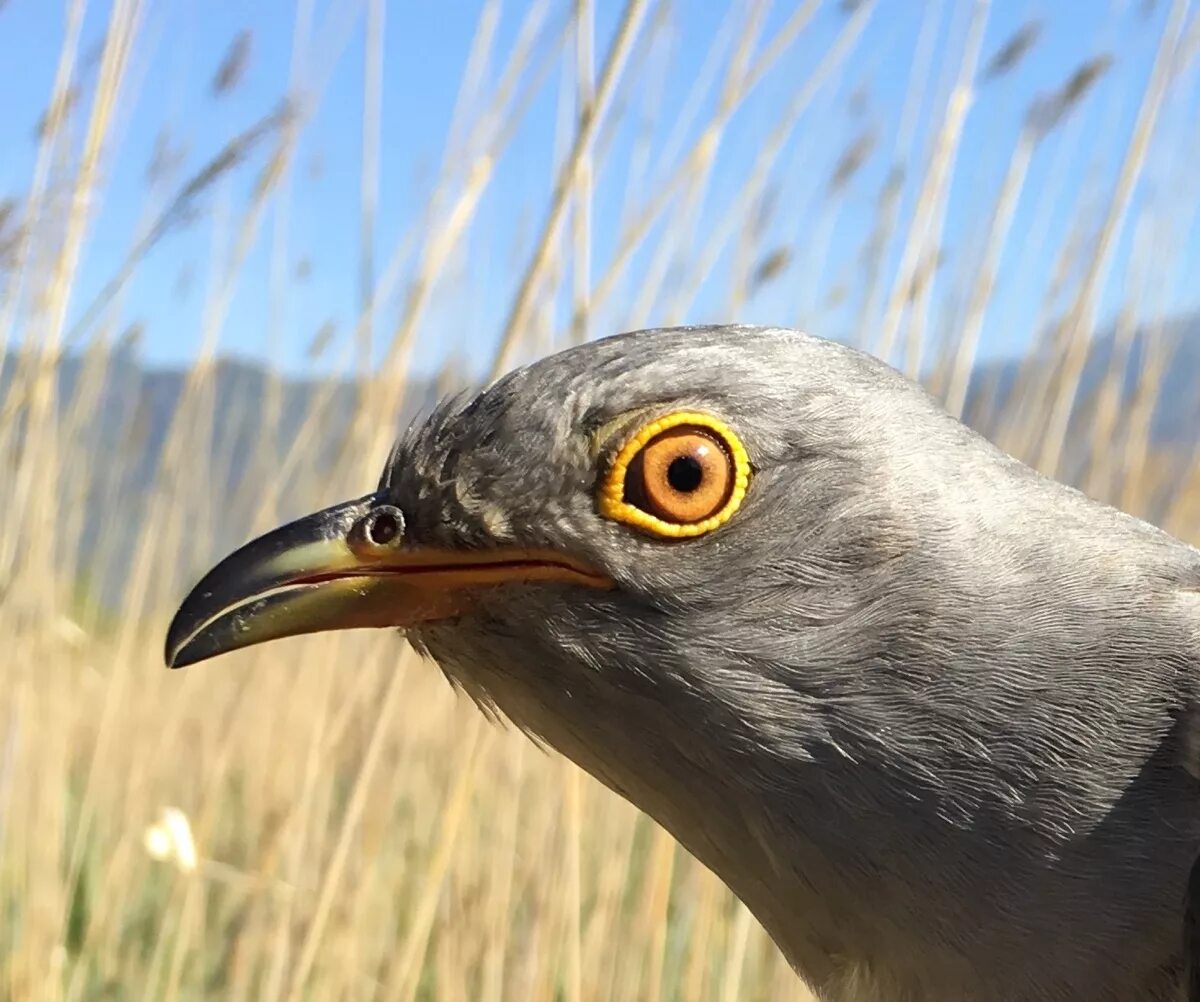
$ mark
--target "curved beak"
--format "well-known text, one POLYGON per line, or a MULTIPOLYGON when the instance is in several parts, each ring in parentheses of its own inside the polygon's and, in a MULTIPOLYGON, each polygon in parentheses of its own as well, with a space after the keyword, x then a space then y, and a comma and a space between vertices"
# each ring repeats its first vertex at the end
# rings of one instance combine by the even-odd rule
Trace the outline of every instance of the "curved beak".
POLYGON ((402 514, 377 495, 370 495, 305 516, 246 544, 211 569, 186 597, 170 623, 164 656, 168 667, 179 668, 232 651, 276 639, 308 633, 355 628, 410 627, 422 622, 450 618, 465 613, 483 588, 514 582, 558 582, 601 588, 613 587, 610 578, 557 551, 504 548, 468 551, 412 546, 404 539, 402 514), (386 542, 369 528, 382 511, 390 521, 386 542))

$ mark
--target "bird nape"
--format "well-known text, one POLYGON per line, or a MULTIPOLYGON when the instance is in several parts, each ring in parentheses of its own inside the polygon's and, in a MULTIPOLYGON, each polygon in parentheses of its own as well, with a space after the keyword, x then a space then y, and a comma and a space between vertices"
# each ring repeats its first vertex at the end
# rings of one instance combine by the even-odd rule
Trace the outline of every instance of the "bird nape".
POLYGON ((744 327, 696 327, 634 332, 576 347, 514 372, 472 398, 454 399, 402 434, 373 493, 300 520, 247 544, 210 571, 185 600, 169 629, 165 660, 175 668, 280 636, 353 627, 398 627, 464 689, 557 749, 658 820, 746 903, 819 998, 847 1002, 1179 999, 1185 977, 1184 894, 1200 841, 1200 720, 1200 551, 1035 472, 950 417, 919 387, 871 356, 794 331, 744 327))

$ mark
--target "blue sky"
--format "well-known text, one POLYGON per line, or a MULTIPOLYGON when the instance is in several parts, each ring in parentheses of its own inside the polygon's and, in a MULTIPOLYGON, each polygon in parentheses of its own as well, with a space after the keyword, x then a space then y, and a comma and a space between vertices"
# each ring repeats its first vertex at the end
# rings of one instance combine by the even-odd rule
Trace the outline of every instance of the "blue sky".
MULTIPOLYGON (((1019 352, 1041 321, 1044 285, 1082 205, 1093 230, 1103 215, 1170 5, 1133 2, 993 0, 982 49, 984 62, 1025 22, 1039 17, 1044 27, 1030 54, 1009 76, 980 86, 964 133, 946 213, 946 265, 935 285, 934 316, 950 332, 963 289, 955 269, 975 256, 1029 101, 1058 87, 1080 63, 1099 52, 1113 53, 1114 66, 1085 104, 1038 150, 1017 213, 984 337, 985 354, 1019 352)), ((817 94, 778 163, 762 248, 791 247, 791 260, 780 276, 732 315, 727 294, 733 253, 725 254, 687 313, 686 320, 792 324, 835 337, 855 337, 861 249, 894 158, 921 32, 929 31, 928 92, 919 105, 900 217, 910 214, 967 28, 967 3, 881 0, 848 60, 817 94), (837 201, 827 196, 827 178, 848 142, 870 130, 878 137, 873 153, 837 201), (840 285, 847 291, 840 307, 828 293, 840 285)), ((75 318, 118 267, 151 209, 144 172, 164 127, 185 155, 177 185, 241 130, 276 106, 289 81, 296 7, 294 1, 162 0, 146 5, 72 304, 75 318), (209 85, 234 35, 253 33, 245 77, 230 94, 214 98, 209 85)), ((288 207, 286 290, 279 315, 271 314, 270 264, 279 200, 272 201, 240 276, 219 340, 223 352, 271 358, 294 372, 341 366, 357 313, 364 34, 363 5, 317 0, 305 51, 312 79, 328 79, 295 155, 288 207), (316 360, 305 355, 316 331, 328 321, 338 330, 333 346, 316 360)), ((454 353, 482 367, 506 314, 552 187, 563 58, 555 59, 505 152, 449 280, 441 284, 423 321, 414 363, 429 370, 454 353)), ((374 239, 380 269, 406 232, 421 236, 461 77, 482 4, 410 2, 388 4, 385 33, 379 210, 374 239)), ((600 274, 619 238, 629 165, 650 122, 649 169, 638 187, 648 195, 669 171, 665 145, 716 40, 741 8, 693 0, 672 5, 662 62, 651 61, 618 102, 620 117, 595 193, 593 275, 600 274)), ((263 160, 262 152, 205 198, 206 213, 153 248, 120 298, 116 328, 144 324, 143 356, 155 363, 184 364, 200 345, 205 303, 263 160)), ((1200 246, 1192 221, 1197 192, 1187 185, 1198 117, 1195 80, 1181 78, 1166 106, 1135 208, 1147 207, 1147 245, 1161 253, 1149 312, 1187 310, 1198 305, 1193 275, 1200 246)), ((9 67, 0 96, 0 199, 23 194, 33 171, 35 123, 47 102, 63 33, 65 2, 10 0, 0 8, 0 64, 9 67)), ((847 22, 839 1, 825 0, 804 32, 729 122, 698 219, 683 245, 698 253, 749 173, 767 134, 847 22)), ((625 323, 653 254, 641 253, 594 326, 601 333, 625 323)), ((1134 225, 1132 217, 1118 246, 1103 302, 1106 315, 1127 298, 1134 225)), ((488 80, 493 83, 528 8, 513 2, 503 6, 488 80)), ((597 2, 597 66, 608 49, 621 5, 597 2)), ((88 8, 81 52, 86 56, 102 36, 110 4, 94 1, 88 8)), ((768 40, 795 8, 776 2, 766 16, 761 37, 768 40)), ((384 340, 398 312, 395 300, 380 306, 378 340, 384 340)), ((548 25, 562 24, 570 4, 551 4, 548 25)), ((897 236, 886 258, 894 268, 902 240, 897 236)), ((715 106, 715 87, 703 98, 702 109, 715 106)))

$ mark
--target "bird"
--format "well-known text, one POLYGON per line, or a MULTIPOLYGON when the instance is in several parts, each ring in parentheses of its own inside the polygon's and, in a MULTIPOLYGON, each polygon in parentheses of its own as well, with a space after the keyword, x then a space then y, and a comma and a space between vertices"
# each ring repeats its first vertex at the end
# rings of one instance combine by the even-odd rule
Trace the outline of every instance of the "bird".
POLYGON ((255 538, 215 565, 183 600, 167 632, 165 662, 175 669, 272 639, 341 628, 398 628, 469 697, 574 762, 656 820, 742 900, 813 993, 826 1002, 1111 1002, 1180 1000, 1190 970, 1200 875, 1189 877, 1200 846, 1200 553, 1182 540, 1024 465, 947 412, 928 391, 870 353, 792 329, 724 324, 631 331, 576 345, 511 371, 478 392, 450 396, 401 432, 373 491, 255 538))

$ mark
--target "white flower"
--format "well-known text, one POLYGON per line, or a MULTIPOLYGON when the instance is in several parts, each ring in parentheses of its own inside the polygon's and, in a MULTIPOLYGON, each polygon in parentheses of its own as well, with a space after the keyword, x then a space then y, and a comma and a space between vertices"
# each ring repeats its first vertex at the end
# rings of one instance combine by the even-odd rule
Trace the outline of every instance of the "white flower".
POLYGON ((165 861, 169 859, 172 853, 172 849, 170 835, 163 826, 156 824, 147 828, 143 837, 144 846, 148 854, 157 861, 165 861))
POLYGON ((179 808, 165 807, 160 810, 159 820, 147 828, 143 836, 143 844, 148 854, 155 860, 174 863, 182 872, 190 873, 196 870, 199 861, 188 818, 179 808))

